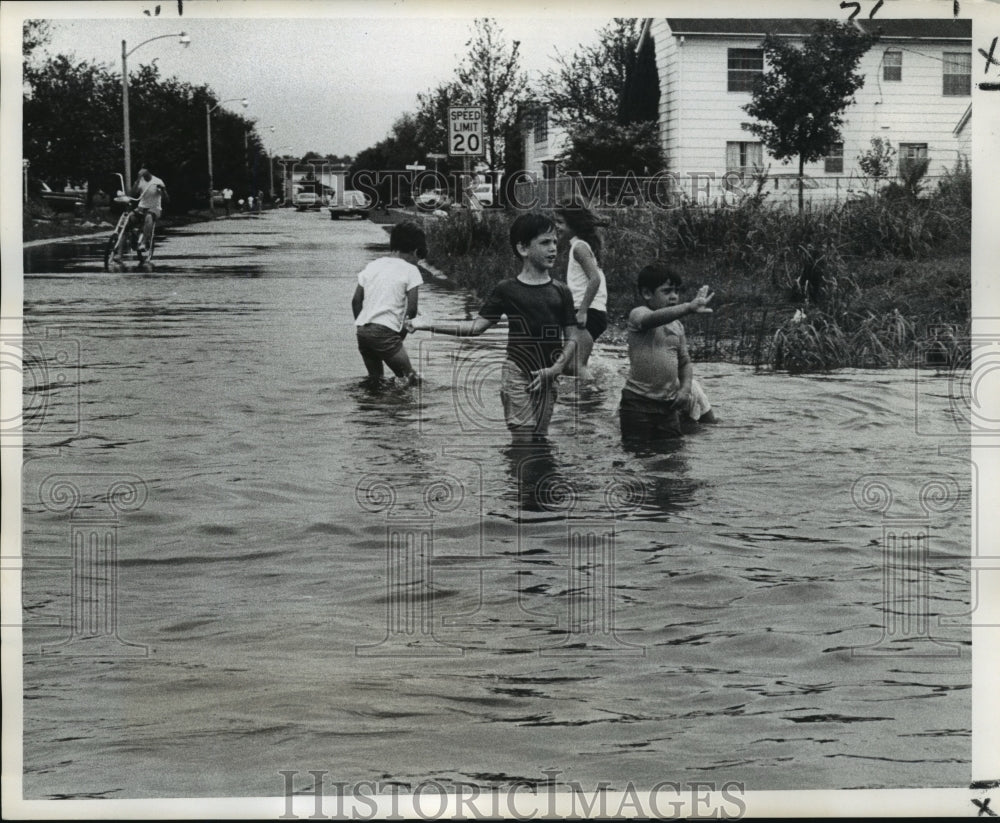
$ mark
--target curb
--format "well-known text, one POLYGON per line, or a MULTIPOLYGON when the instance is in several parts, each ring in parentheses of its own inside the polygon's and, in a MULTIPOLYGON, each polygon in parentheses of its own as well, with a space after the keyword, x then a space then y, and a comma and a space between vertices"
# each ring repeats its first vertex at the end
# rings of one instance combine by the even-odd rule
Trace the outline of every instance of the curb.
POLYGON ((82 240, 90 238, 97 238, 110 233, 114 226, 108 228, 100 231, 93 232, 86 234, 59 237, 47 238, 23 242, 22 244, 23 248, 27 248, 36 247, 41 245, 58 243, 82 240))

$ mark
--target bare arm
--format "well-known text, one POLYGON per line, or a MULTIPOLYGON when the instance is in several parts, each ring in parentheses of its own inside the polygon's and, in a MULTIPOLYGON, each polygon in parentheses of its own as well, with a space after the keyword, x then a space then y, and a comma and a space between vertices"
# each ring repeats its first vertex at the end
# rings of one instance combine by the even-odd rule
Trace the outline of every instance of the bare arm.
POLYGON ((633 319, 641 330, 646 330, 659 326, 665 325, 688 314, 695 313, 711 313, 712 309, 708 305, 715 293, 709 293, 708 286, 702 286, 696 297, 689 302, 654 310, 645 310, 633 319))
POLYGON ((580 332, 577 326, 568 326, 563 329, 565 341, 566 341, 558 356, 551 366, 532 372, 532 378, 528 386, 528 391, 536 391, 562 373, 574 357, 577 346, 577 337, 580 332))
POLYGON ((495 321, 489 320, 480 315, 471 320, 448 322, 437 322, 415 317, 410 323, 412 331, 428 331, 460 337, 479 336, 493 325, 495 321))
POLYGON ((691 386, 693 378, 693 365, 689 355, 686 343, 686 338, 682 329, 680 337, 680 344, 678 354, 678 367, 679 387, 676 400, 681 404, 686 404, 690 398, 691 386))
POLYGON ((577 324, 586 324, 586 315, 589 308, 600 287, 600 271, 595 257, 589 246, 579 243, 574 246, 573 256, 580 265, 587 278, 587 285, 580 304, 577 308, 577 324))
POLYGON ((359 284, 354 293, 351 304, 354 318, 357 319, 362 309, 364 298, 364 288, 359 284))
POLYGON ((413 287, 407 291, 407 299, 406 318, 412 318, 417 315, 418 307, 418 287, 413 287))

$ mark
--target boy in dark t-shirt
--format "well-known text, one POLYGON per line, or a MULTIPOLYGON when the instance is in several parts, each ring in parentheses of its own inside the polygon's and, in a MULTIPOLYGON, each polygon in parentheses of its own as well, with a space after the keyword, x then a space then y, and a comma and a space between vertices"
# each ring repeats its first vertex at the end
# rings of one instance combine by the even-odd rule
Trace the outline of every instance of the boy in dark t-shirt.
POLYGON ((566 284, 552 280, 549 274, 557 255, 557 238, 552 220, 539 213, 519 215, 510 228, 511 246, 523 266, 519 274, 498 284, 473 320, 448 323, 431 321, 418 317, 409 322, 413 331, 425 330, 458 336, 478 336, 506 315, 509 325, 506 358, 502 371, 501 395, 506 423, 516 443, 546 436, 557 394, 555 381, 571 360, 576 343, 576 323, 572 296, 566 284))

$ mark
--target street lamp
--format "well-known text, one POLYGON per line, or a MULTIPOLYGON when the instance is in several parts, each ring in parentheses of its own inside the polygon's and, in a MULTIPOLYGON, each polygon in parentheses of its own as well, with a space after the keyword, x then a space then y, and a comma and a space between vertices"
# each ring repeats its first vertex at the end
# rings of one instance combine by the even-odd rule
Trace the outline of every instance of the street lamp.
MULTIPOLYGON (((273 171, 275 156, 277 153, 286 149, 292 149, 291 145, 280 147, 271 152, 269 158, 270 186, 270 194, 273 202, 274 197, 274 190, 273 171)), ((282 196, 284 196, 284 165, 283 168, 282 191, 282 196)))
POLYGON ((213 192, 214 188, 212 154, 211 123, 211 113, 225 103, 239 100, 244 108, 249 107, 249 100, 246 98, 231 98, 219 102, 210 107, 209 102, 205 102, 206 116, 207 150, 209 185, 208 196, 210 212, 214 217, 214 203, 213 192))
POLYGON ((166 34, 147 39, 129 50, 125 40, 122 40, 122 73, 123 95, 123 121, 124 163, 125 174, 124 185, 128 186, 131 180, 131 161, 128 81, 127 58, 139 48, 144 45, 155 40, 172 37, 178 37, 181 44, 186 47, 190 45, 191 40, 185 32, 166 34))

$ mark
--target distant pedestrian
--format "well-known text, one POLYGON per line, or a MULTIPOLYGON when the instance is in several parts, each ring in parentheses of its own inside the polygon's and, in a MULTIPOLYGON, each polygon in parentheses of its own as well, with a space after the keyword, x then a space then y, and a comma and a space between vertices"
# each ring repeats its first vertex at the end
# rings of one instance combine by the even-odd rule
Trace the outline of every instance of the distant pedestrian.
POLYGON ((427 255, 425 232, 413 221, 404 221, 394 226, 390 235, 390 253, 371 262, 358 275, 358 282, 352 300, 352 309, 355 320, 358 348, 364 361, 370 381, 377 382, 384 376, 383 364, 388 364, 396 376, 403 378, 412 383, 418 379, 403 343, 406 332, 404 325, 408 319, 415 317, 418 309, 418 288, 424 282, 416 263, 427 255))
POLYGON ((232 189, 227 186, 222 191, 222 196, 226 214, 228 218, 231 214, 233 193, 232 189))
POLYGON ((251 193, 247 198, 247 205, 248 211, 254 211, 254 197, 251 193))
POLYGON ((257 212, 260 213, 262 209, 263 201, 263 190, 258 190, 256 197, 257 212))

